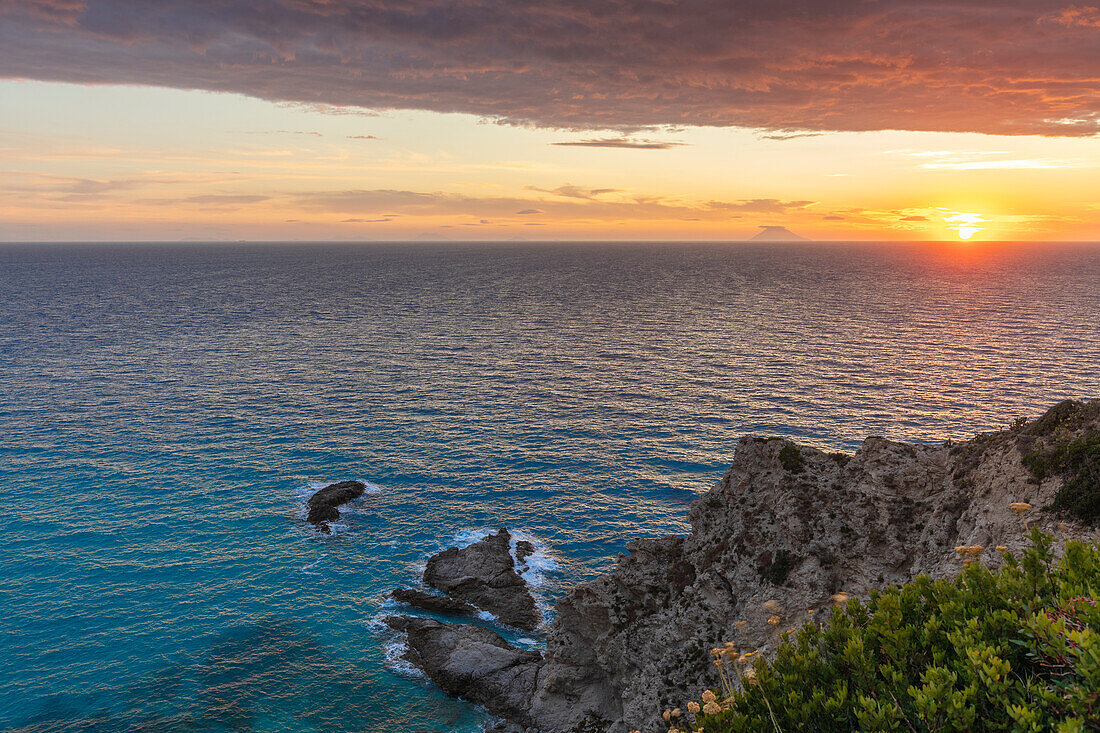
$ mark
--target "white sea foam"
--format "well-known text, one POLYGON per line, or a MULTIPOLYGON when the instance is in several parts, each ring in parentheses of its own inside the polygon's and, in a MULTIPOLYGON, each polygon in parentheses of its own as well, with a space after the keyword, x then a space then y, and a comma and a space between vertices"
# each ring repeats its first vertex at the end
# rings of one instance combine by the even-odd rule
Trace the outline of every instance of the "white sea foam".
POLYGON ((321 573, 316 572, 315 568, 327 557, 327 553, 323 553, 312 563, 303 567, 299 570, 300 573, 310 575, 320 575, 321 573))
POLYGON ((401 633, 393 629, 385 623, 383 619, 391 614, 381 611, 364 623, 372 632, 384 637, 390 637, 388 641, 384 641, 382 645, 386 666, 395 672, 407 677, 424 680, 429 678, 424 672, 413 665, 404 657, 409 650, 407 634, 401 633))
POLYGON ((518 557, 517 548, 518 541, 528 541, 535 547, 535 552, 525 557, 522 563, 517 562, 517 571, 532 588, 539 588, 547 583, 547 574, 560 570, 560 566, 551 554, 549 545, 531 534, 521 529, 511 533, 511 551, 514 559, 518 557))
MULTIPOLYGON (((550 582, 550 575, 560 569, 560 565, 553 556, 549 544, 523 528, 508 531, 511 537, 510 550, 516 571, 528 584, 544 623, 548 621, 551 615, 551 604, 540 591, 550 582), (536 550, 525 558, 523 563, 516 562, 517 544, 521 541, 530 542, 536 550)), ((465 528, 456 533, 450 542, 443 545, 439 550, 454 547, 461 549, 480 541, 498 530, 499 527, 483 527, 465 528)), ((415 565, 416 578, 422 577, 429 555, 425 555, 415 565)), ((478 617, 485 621, 504 626, 497 618, 485 611, 481 611, 478 617)))

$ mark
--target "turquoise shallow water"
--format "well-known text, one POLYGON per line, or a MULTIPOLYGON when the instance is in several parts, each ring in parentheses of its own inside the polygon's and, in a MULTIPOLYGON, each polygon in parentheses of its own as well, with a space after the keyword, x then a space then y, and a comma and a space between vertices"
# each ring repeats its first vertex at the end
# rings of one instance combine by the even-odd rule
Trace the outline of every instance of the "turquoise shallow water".
POLYGON ((386 590, 413 582, 426 555, 501 522, 521 530, 544 547, 541 598, 545 608, 570 584, 606 568, 628 538, 686 532, 686 506, 721 475, 743 433, 789 435, 814 446, 852 450, 867 433, 923 441, 965 436, 1035 414, 1061 397, 1100 396, 1100 248, 1090 245, 431 245, 344 246, 6 246, 0 257, 0 533, 0 728, 29 731, 475 731, 485 717, 386 661, 394 639, 377 628, 386 590), (356 503, 333 537, 318 537, 302 523, 301 508, 310 486, 347 478, 366 479, 379 489, 356 503))

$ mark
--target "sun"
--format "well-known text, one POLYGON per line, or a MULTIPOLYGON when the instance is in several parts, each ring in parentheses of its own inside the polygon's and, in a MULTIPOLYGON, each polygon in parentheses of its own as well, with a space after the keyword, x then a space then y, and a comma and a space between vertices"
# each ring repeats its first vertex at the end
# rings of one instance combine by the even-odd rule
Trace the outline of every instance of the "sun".
POLYGON ((944 221, 949 225, 948 228, 955 231, 960 239, 967 240, 984 229, 977 225, 989 221, 978 214, 967 212, 953 212, 951 215, 944 217, 944 221))

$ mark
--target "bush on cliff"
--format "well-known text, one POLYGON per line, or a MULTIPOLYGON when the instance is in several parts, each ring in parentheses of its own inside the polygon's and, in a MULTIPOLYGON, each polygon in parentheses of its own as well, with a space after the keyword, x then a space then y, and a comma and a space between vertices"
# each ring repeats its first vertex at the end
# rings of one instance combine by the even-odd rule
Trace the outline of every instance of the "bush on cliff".
MULTIPOLYGON (((908 584, 872 593, 866 604, 854 599, 835 609, 824 623, 809 622, 787 638, 772 662, 726 649, 718 656, 734 674, 744 674, 742 687, 722 700, 710 692, 670 717, 673 727, 715 733, 775 731, 1100 731, 1100 546, 1068 541, 1061 559, 1054 561, 1053 538, 1034 530, 1031 547, 1018 559, 1005 551, 1000 569, 993 571, 977 561, 965 565, 956 579, 935 581, 923 576, 908 584)), ((974 557, 982 548, 960 548, 960 555, 974 557)))

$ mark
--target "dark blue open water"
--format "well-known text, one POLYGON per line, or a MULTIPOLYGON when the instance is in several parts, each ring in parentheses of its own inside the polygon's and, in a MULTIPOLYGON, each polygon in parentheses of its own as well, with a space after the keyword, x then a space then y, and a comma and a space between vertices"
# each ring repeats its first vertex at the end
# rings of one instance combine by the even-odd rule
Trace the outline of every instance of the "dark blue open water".
POLYGON ((783 434, 815 446, 851 449, 868 433, 929 442, 995 428, 1066 397, 1100 396, 1100 248, 1089 245, 432 245, 348 246, 8 246, 0 256, 0 727, 29 731, 475 731, 484 717, 387 663, 388 636, 375 623, 388 588, 414 582, 425 555, 498 522, 524 531, 543 547, 541 597, 547 606, 567 585, 605 568, 628 538, 684 532, 687 504, 720 476, 741 433, 783 434), (359 501, 331 539, 314 535, 300 519, 310 484, 361 477, 379 489, 359 501))

